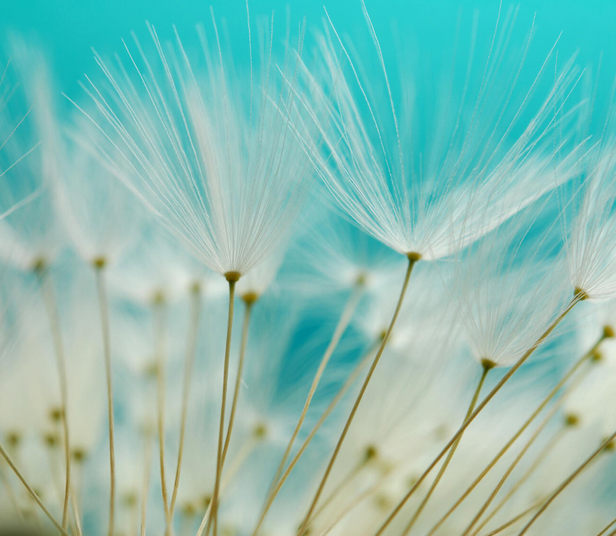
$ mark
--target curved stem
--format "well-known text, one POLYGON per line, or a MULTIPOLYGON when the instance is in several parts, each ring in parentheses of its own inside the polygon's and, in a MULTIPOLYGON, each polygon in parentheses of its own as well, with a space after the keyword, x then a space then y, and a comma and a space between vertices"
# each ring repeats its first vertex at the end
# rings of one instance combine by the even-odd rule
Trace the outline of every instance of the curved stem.
MULTIPOLYGON (((603 339, 602 337, 599 342, 588 352, 577 361, 549 393, 538 407, 498 453, 462 495, 432 529, 427 536, 432 536, 437 530, 468 496, 491 470, 502 457, 532 423, 560 390, 590 357, 598 345, 603 339)), ((557 404, 551 411, 544 423, 540 425, 539 430, 546 425, 558 406, 557 404)), ((560 402, 565 401, 562 397, 560 402)))
POLYGON ((182 397, 180 431, 178 453, 174 484, 171 501, 169 509, 169 522, 167 528, 167 533, 171 530, 179 486, 184 446, 189 397, 194 365, 200 313, 201 301, 201 293, 198 286, 194 286, 191 290, 191 305, 187 348, 183 378, 182 397))
POLYGON ((103 344, 105 367, 107 389, 108 423, 110 464, 110 495, 108 536, 114 536, 115 504, 115 488, 116 484, 115 467, 114 426, 114 417, 113 396, 112 373, 110 338, 109 311, 108 306, 104 266, 95 265, 95 270, 99 302, 101 325, 103 344))
POLYGON ((369 383, 381 357, 394 327, 402 305, 406 292, 413 268, 417 261, 416 258, 409 256, 409 260, 404 282, 399 297, 398 302, 388 329, 370 368, 348 418, 323 476, 308 511, 298 532, 298 536, 303 536, 305 533, 312 514, 322 493, 349 429, 369 383))
MULTIPOLYGON (((513 461, 509 466, 488 498, 484 503, 462 536, 467 536, 492 502, 502 487, 517 465, 525 455, 536 440, 552 419, 555 414, 569 396, 577 387, 585 377, 585 375, 581 375, 577 377, 575 382, 570 385, 548 413, 513 461)), ((580 361, 585 362, 590 355, 590 351, 580 361)), ((587 367, 586 372, 590 371, 587 367)))
POLYGON ((71 490, 71 501, 72 505, 74 522, 75 526, 75 531, 77 536, 83 536, 83 531, 81 525, 80 512, 78 506, 76 495, 73 488, 71 490))
POLYGON ((223 448, 221 464, 224 466, 233 428, 236 410, 240 391, 244 365, 245 355, 249 331, 250 320, 254 301, 245 301, 245 313, 243 323, 241 344, 238 367, 234 389, 234 393, 230 413, 228 426, 223 448))
POLYGON ((317 432, 321 426, 355 381, 361 371, 367 364, 372 354, 376 350, 376 346, 381 342, 373 345, 356 366, 332 401, 330 403, 302 444, 300 448, 271 492, 268 497, 258 522, 253 532, 252 536, 256 536, 269 510, 282 486, 317 432))
POLYGON ((422 483, 428 475, 468 427, 517 370, 521 367, 532 354, 551 333, 580 300, 580 298, 577 294, 565 309, 552 323, 539 338, 530 349, 526 351, 475 409, 472 414, 457 431, 445 446, 390 514, 375 534, 375 536, 380 536, 402 509, 406 503, 422 483))
POLYGON ((530 507, 525 510, 485 536, 495 536, 516 523, 518 521, 523 518, 537 508, 545 501, 545 497, 544 497, 534 502, 530 507))
POLYGON ((385 479, 389 474, 389 470, 378 480, 367 489, 361 493, 356 497, 340 511, 336 517, 320 535, 321 536, 325 536, 331 532, 339 522, 343 520, 350 512, 365 500, 371 496, 382 486, 385 479))
POLYGON ((147 513, 147 506, 149 493, 151 468, 152 446, 152 438, 149 432, 144 433, 144 464, 141 499, 141 505, 140 509, 141 513, 141 524, 140 535, 145 536, 146 531, 147 513))
MULTIPOLYGON (((462 434, 461 434, 450 450, 446 458, 428 492, 402 534, 402 536, 408 535, 412 529, 415 523, 443 476, 462 438, 462 434)), ((488 373, 492 368, 490 365, 484 364, 481 376, 472 398, 463 422, 469 418, 475 407, 482 388, 488 373)))
POLYGON ((39 497, 15 465, 8 453, 1 443, 0 445, 0 454, 5 460, 17 477, 22 483, 30 495, 52 523, 63 536, 69 536, 69 533, 58 523, 50 512, 45 506, 39 497))
POLYGON ((8 477, 5 473, 2 465, 0 465, 0 478, 4 485, 5 491, 20 521, 22 524, 25 520, 22 509, 19 504, 16 496, 10 481, 8 477))
POLYGON ((223 382, 220 421, 218 439, 217 458, 215 482, 214 490, 211 503, 212 505, 212 511, 207 523, 206 534, 209 534, 209 528, 213 519, 213 535, 217 536, 217 517, 219 501, 219 492, 221 476, 223 468, 222 459, 224 428, 228 379, 229 360, 231 343, 234 308, 235 285, 240 276, 234 277, 238 274, 233 273, 233 277, 227 276, 229 287, 229 299, 227 331, 223 372, 223 382))
POLYGON ((611 435, 573 472, 563 482, 549 497, 544 503, 539 510, 524 527, 518 536, 523 536, 535 522, 547 509, 552 502, 559 496, 561 492, 569 486, 597 457, 616 437, 616 431, 611 435))
POLYGON ((165 304, 163 299, 156 299, 153 305, 153 311, 155 348, 157 380, 157 429, 159 453, 159 462, 161 486, 163 505, 165 514, 166 526, 170 529, 170 512, 167 488, 165 464, 165 402, 166 380, 166 366, 164 337, 166 320, 165 304))
POLYGON ((507 479, 521 460, 528 450, 543 431, 554 415, 559 408, 560 404, 558 404, 551 409, 510 465, 507 469, 490 495, 486 500, 464 532, 461 536, 467 536, 492 502, 504 484, 507 479))
POLYGON ((523 475, 507 493, 499 503, 494 507, 490 513, 477 528, 473 534, 473 536, 477 536, 479 533, 500 510, 507 502, 528 479, 551 452, 558 443, 564 436, 564 433, 569 427, 561 427, 560 429, 544 447, 531 465, 523 475))
MULTIPOLYGON (((606 526, 595 536, 602 536, 611 528, 616 524, 616 518, 613 519, 613 520, 609 522, 607 526, 606 526)), ((610 536, 615 533, 613 532, 611 532, 608 536, 610 536)))
POLYGON ((312 517, 313 520, 318 517, 343 489, 347 487, 361 472, 368 464, 370 460, 369 458, 364 458, 357 463, 341 480, 327 497, 322 502, 320 506, 315 511, 312 517))
MULTIPOLYGON (((244 462, 246 461, 255 448, 260 442, 254 438, 253 438, 247 442, 234 457, 230 464, 229 469, 221 481, 220 487, 221 491, 226 489, 226 487, 231 481, 244 462)), ((206 523, 208 522, 212 506, 212 501, 210 501, 197 532, 197 536, 201 536, 206 528, 206 523)))
POLYGON ((322 357, 314 377, 299 419, 289 441, 283 456, 279 464, 272 482, 272 487, 276 484, 283 470, 296 438, 302 426, 313 397, 328 363, 351 320, 363 291, 363 286, 360 280, 356 285, 343 310, 330 341, 322 357))
POLYGON ((68 512, 70 496, 71 476, 71 465, 68 420, 68 390, 67 369, 63 343, 57 302, 51 280, 46 269, 42 267, 36 270, 44 300, 49 321, 58 371, 61 401, 61 412, 65 468, 65 476, 64 497, 62 519, 62 526, 65 530, 68 525, 68 512))

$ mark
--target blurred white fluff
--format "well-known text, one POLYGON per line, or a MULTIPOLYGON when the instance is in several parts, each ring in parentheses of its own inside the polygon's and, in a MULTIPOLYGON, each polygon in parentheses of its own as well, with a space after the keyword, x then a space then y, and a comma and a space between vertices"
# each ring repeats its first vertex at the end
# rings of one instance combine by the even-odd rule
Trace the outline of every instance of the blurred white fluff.
POLYGON ((456 274, 452 286, 452 295, 457 302, 467 339, 475 359, 490 366, 510 366, 520 359, 528 350, 534 348, 542 335, 565 310, 574 295, 566 277, 566 269, 561 251, 562 239, 554 229, 548 229, 538 235, 536 229, 546 223, 541 216, 546 204, 538 204, 521 213, 463 253, 456 265, 456 274))

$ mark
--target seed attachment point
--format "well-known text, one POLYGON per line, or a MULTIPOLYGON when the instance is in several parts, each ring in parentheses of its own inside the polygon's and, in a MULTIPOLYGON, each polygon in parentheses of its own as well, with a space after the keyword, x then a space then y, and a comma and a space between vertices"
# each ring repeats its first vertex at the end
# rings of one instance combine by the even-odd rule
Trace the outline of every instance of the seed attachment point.
POLYGON ((233 271, 229 271, 231 272, 226 272, 224 275, 227 281, 230 282, 236 282, 240 280, 241 275, 239 272, 233 271))
POLYGON ((497 366, 496 362, 487 358, 481 358, 480 362, 485 371, 486 370, 490 370, 496 367, 497 366))
POLYGON ((245 304, 246 305, 248 306, 254 304, 259 298, 259 294, 253 291, 252 291, 244 293, 241 297, 241 298, 245 304))
POLYGON ((575 287, 574 292, 574 297, 581 301, 588 299, 589 297, 588 293, 581 288, 579 287, 575 287))
POLYGON ((92 259, 92 265, 95 269, 100 270, 104 269, 106 267, 107 263, 107 259, 103 256, 99 256, 92 259))

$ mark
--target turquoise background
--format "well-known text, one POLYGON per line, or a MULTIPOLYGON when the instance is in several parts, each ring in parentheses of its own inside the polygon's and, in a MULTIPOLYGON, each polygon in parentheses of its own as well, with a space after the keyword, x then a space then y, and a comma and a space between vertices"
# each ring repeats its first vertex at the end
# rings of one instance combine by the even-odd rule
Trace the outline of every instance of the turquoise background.
MULTIPOLYGON (((72 95, 78 91, 77 82, 84 74, 96 72, 91 47, 106 56, 122 50, 121 38, 128 38, 133 30, 143 39, 146 35, 144 21, 151 21, 163 35, 169 35, 171 23, 176 24, 182 36, 191 36, 194 24, 198 22, 210 23, 209 6, 213 5, 217 20, 227 19, 232 39, 246 40, 246 22, 245 5, 242 0, 154 0, 2 0, 0 8, 0 35, 5 39, 13 30, 26 38, 36 40, 45 50, 52 63, 58 88, 72 95)), ((525 0, 506 5, 520 5, 519 25, 528 27, 535 11, 537 15, 537 36, 533 44, 545 42, 546 49, 563 32, 560 49, 565 57, 579 50, 579 64, 584 67, 597 64, 600 54, 604 52, 602 71, 612 80, 616 71, 616 2, 609 0, 525 0)), ((366 0, 366 4, 381 39, 386 39, 395 20, 403 35, 412 27, 417 42, 426 47, 438 47, 442 36, 453 33, 459 12, 469 18, 475 8, 479 9, 484 26, 493 26, 498 9, 498 1, 464 0, 432 0, 416 1, 394 0, 366 0)), ((287 5, 294 21, 299 22, 305 15, 309 28, 318 26, 323 16, 323 4, 327 7, 339 31, 367 37, 359 0, 294 1, 278 0, 250 0, 251 16, 266 15, 275 10, 279 31, 283 28, 287 5)))

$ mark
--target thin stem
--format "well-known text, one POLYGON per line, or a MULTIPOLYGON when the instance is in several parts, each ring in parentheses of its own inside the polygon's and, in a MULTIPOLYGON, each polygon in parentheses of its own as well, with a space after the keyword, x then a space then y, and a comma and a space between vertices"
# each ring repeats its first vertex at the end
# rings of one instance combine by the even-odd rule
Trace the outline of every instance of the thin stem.
POLYGON ((140 536, 145 536, 147 519, 147 506, 149 494, 151 468, 152 446, 152 438, 150 433, 146 432, 144 435, 144 455, 143 459, 144 463, 141 499, 141 525, 140 536))
MULTIPOLYGON (((549 423, 554 415, 563 404, 568 397, 577 387, 586 376, 582 375, 577 378, 575 382, 569 386, 554 406, 548 413, 513 461, 509 466, 501 478, 499 482, 465 531, 462 536, 467 536, 489 506, 517 465, 539 436, 549 423)), ((588 360, 589 352, 583 361, 588 360)))
MULTIPOLYGON (((235 456, 230 464, 229 469, 221 480, 220 488, 223 492, 242 465, 248 458, 260 441, 255 438, 251 438, 235 456)), ((212 501, 210 501, 197 532, 197 536, 201 536, 206 527, 211 511, 212 505, 212 501)))
MULTIPOLYGON (((544 409, 553 398, 560 390, 590 357, 603 339, 603 336, 593 347, 576 362, 564 376, 548 394, 537 408, 506 444, 497 454, 462 495, 432 529, 427 535, 432 536, 437 530, 468 496, 497 463, 544 409)), ((542 426, 546 425, 556 409, 554 408, 542 426)), ((561 402, 565 400, 561 398, 561 402)))
POLYGON ((39 497, 15 465, 2 444, 0 444, 0 454, 5 460, 9 466, 24 486, 32 498, 62 535, 69 536, 69 533, 58 523, 50 512, 45 506, 39 497))
POLYGON ((269 510, 282 486, 323 423, 356 380, 359 374, 367 364, 373 352, 374 352, 378 343, 374 344, 356 366, 336 395, 306 438, 278 482, 269 495, 262 512, 259 520, 253 532, 252 536, 256 536, 269 510))
POLYGON ((165 415, 166 365, 164 341, 164 336, 166 320, 164 297, 160 296, 155 299, 153 306, 154 329, 157 381, 157 429, 159 453, 159 462, 162 496, 165 515, 166 525, 169 529, 171 523, 169 503, 167 489, 165 465, 165 415))
POLYGON ((173 491, 169 511, 169 521, 167 529, 169 531, 172 525, 179 486, 184 446, 189 397, 192 379, 196 350, 201 303, 201 294, 199 286, 195 285, 191 290, 191 301, 187 348, 184 371, 182 393, 182 400, 180 430, 178 456, 173 491))
POLYGON ((577 476, 583 472, 595 459, 616 437, 616 432, 615 432, 605 440, 576 470, 572 472, 570 476, 566 478, 563 482, 549 497, 544 503, 539 510, 524 527, 518 536, 523 536, 540 516, 546 511, 549 506, 565 488, 569 486, 577 476))
POLYGON ((468 427, 506 383, 544 341, 580 300, 579 295, 576 295, 561 314, 550 325, 530 349, 526 351, 475 409, 472 414, 462 425, 411 488, 386 519, 382 525, 375 534, 375 536, 380 536, 394 519, 428 475, 468 427))
POLYGON ((313 397, 328 363, 351 320, 363 291, 363 285, 361 279, 356 285, 347 302, 343 310, 330 341, 322 357, 312 383, 303 408, 301 414, 277 469, 272 482, 272 487, 276 484, 283 470, 296 438, 303 424, 313 397))
POLYGON ((545 497, 544 497, 534 502, 530 507, 525 510, 485 536, 494 536, 500 533, 514 524, 518 521, 523 518, 537 508, 545 501, 545 497))
POLYGON ((64 497, 62 519, 62 526, 65 530, 68 525, 68 512, 70 496, 71 474, 70 448, 67 407, 68 403, 68 391, 67 368, 57 303, 51 279, 46 268, 42 266, 35 271, 39 281, 45 304, 51 332, 58 371, 60 388, 62 429, 65 467, 65 476, 64 497))
MULTIPOLYGON (((462 433, 453 445, 448 454, 436 477, 424 499, 420 505, 405 529, 402 536, 408 535, 412 529, 416 521, 429 500, 444 474, 462 438, 462 433)), ((464 419, 465 422, 473 412, 482 388, 488 373, 491 370, 492 366, 487 364, 487 361, 483 366, 482 374, 479 381, 464 419)))
POLYGON ((24 523, 25 519, 23 513, 16 496, 10 481, 8 475, 5 474, 4 469, 2 465, 0 465, 0 478, 3 482, 5 489, 7 495, 15 510, 20 521, 24 523))
POLYGON ((559 408, 559 405, 555 405, 548 413, 544 419, 509 466, 488 498, 467 527, 462 536, 467 536, 492 502, 504 484, 507 479, 521 460, 528 450, 543 431, 554 415, 559 408))
POLYGON ((245 311, 243 323, 242 335, 237 374, 234 389, 233 399, 232 401, 228 426, 223 448, 221 464, 224 466, 233 428, 241 384, 243 372, 246 349, 249 331, 250 320, 254 301, 245 301, 245 311))
POLYGON ((347 487, 369 463, 372 459, 372 457, 365 457, 357 463, 341 480, 327 497, 322 501, 321 505, 317 508, 312 516, 313 520, 319 516, 343 489, 347 487))
POLYGON ((229 360, 231 343, 234 308, 235 285, 239 278, 239 274, 234 273, 230 273, 226 275, 229 285, 229 301, 227 331, 224 362, 222 398, 218 439, 217 458, 215 482, 214 490, 212 498, 212 512, 208 520, 206 531, 208 535, 211 522, 213 519, 213 535, 217 536, 217 517, 219 498, 219 490, 222 471, 223 470, 222 457, 225 416, 228 381, 229 360))
POLYGON ((389 470, 378 480, 366 490, 356 497, 340 511, 334 520, 329 525, 326 530, 321 533, 320 536, 325 536, 331 532, 340 521, 362 502, 375 493, 382 485, 385 479, 389 474, 389 470))
MULTIPOLYGON (((612 527, 616 524, 616 518, 613 519, 613 520, 609 522, 607 526, 599 532, 596 536, 602 536, 612 527)), ((613 532, 611 532, 608 536, 610 536, 615 533, 613 532)))
POLYGON ((302 524, 298 532, 298 536, 303 536, 305 533, 312 514, 317 505, 319 499, 339 453, 345 438, 369 383, 381 357, 394 327, 404 299, 413 268, 418 259, 409 255, 409 261, 402 288, 399 297, 398 302, 388 329, 370 368, 347 420, 337 444, 311 504, 302 524))
POLYGON ((77 536, 83 536, 83 533, 81 525, 81 518, 76 495, 74 488, 71 488, 71 500, 73 512, 74 522, 77 536))
POLYGON ((107 391, 109 445, 110 465, 110 495, 108 536, 114 536, 115 506, 115 489, 116 485, 115 464, 114 431, 114 417, 113 396, 112 373, 110 337, 109 312, 106 285, 104 270, 104 263, 94 264, 95 270, 99 303, 104 355, 107 391))
POLYGON ((503 498, 493 509, 490 513, 478 527, 473 534, 473 536, 477 536, 479 533, 500 510, 507 502, 528 479, 551 452, 562 438, 564 437, 564 432, 570 428, 568 427, 562 427, 543 448, 532 464, 523 475, 508 492, 503 498))

